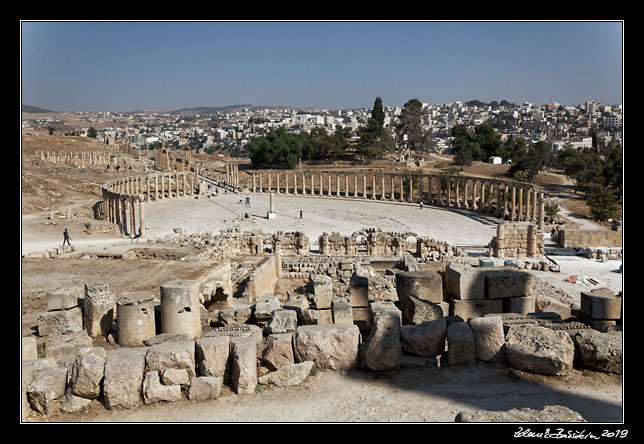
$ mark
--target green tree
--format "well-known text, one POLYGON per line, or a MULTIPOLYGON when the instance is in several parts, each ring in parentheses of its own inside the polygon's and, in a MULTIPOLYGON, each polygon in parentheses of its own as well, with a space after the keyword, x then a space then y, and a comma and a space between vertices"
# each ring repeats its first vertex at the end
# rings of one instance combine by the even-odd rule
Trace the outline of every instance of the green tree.
POLYGON ((623 194, 623 171, 622 148, 621 144, 608 145, 608 151, 604 157, 604 166, 602 174, 605 180, 605 184, 611 188, 620 199, 623 194))
POLYGON ((604 221, 616 217, 618 213, 618 203, 610 189, 597 186, 592 188, 589 193, 587 202, 590 208, 592 218, 598 221, 604 221))
POLYGON ((357 132, 360 139, 356 146, 356 150, 358 155, 371 159, 380 158, 386 153, 395 151, 395 142, 387 130, 380 128, 378 121, 373 118, 369 118, 367 125, 359 128, 357 132))
POLYGON ((457 124, 452 128, 451 133, 452 139, 451 143, 454 154, 454 158, 457 165, 466 166, 471 165, 475 159, 480 148, 473 138, 464 124, 457 124))
POLYGON ((510 137, 500 146, 496 153, 500 157, 504 160, 517 158, 525 155, 528 149, 526 140, 520 137, 510 137))
POLYGON ((516 154, 509 172, 515 176, 522 175, 531 183, 541 170, 548 165, 551 159, 551 149, 549 145, 542 141, 540 141, 535 144, 528 147, 528 148, 524 153, 516 154))
POLYGON ((486 161, 490 156, 498 155, 497 153, 500 149, 502 145, 501 137, 490 124, 484 123, 475 127, 475 131, 474 140, 478 143, 479 147, 478 157, 474 160, 486 161))
POLYGON ((420 147, 423 140, 423 135, 421 126, 422 110, 422 103, 417 99, 415 98, 408 101, 404 106, 399 117, 398 122, 395 127, 396 132, 398 136, 398 144, 401 145, 405 143, 405 135, 406 137, 406 144, 408 148, 415 150, 420 147))
POLYGON ((97 136, 97 131, 94 127, 90 127, 87 132, 87 136, 91 138, 96 138, 97 136))
POLYGON ((372 111, 371 117, 376 120, 381 130, 384 128, 385 116, 381 98, 380 97, 376 97, 372 111))

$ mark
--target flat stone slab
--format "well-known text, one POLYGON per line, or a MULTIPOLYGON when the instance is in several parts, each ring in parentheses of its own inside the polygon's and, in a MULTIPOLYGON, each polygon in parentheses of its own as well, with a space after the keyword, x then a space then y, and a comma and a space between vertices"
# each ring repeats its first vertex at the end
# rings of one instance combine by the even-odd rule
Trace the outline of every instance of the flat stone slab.
POLYGON ((578 413, 566 407, 560 406, 545 406, 542 410, 537 410, 528 408, 514 409, 506 411, 490 411, 482 410, 474 412, 459 412, 454 421, 459 423, 484 422, 537 422, 556 423, 579 422, 586 422, 586 420, 578 413))

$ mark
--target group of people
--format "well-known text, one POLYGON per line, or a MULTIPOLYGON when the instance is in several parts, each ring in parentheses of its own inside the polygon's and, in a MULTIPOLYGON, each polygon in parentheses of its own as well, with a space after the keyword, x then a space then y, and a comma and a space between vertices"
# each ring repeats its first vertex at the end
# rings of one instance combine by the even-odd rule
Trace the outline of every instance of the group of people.
MULTIPOLYGON (((248 194, 246 194, 245 201, 245 206, 248 208, 250 208, 250 195, 248 194)), ((239 204, 241 204, 244 202, 241 196, 240 196, 239 200, 239 204)))

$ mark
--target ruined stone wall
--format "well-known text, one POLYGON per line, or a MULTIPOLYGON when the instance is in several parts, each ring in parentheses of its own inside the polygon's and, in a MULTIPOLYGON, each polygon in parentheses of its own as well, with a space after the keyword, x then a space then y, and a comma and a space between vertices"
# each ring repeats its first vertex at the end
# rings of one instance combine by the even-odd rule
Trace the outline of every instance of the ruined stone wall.
POLYGON ((244 297, 246 299, 250 302, 254 302, 263 296, 272 295, 274 289, 281 274, 282 268, 280 255, 271 255, 264 260, 259 266, 254 269, 249 278, 244 297))
POLYGON ((532 257, 542 256, 544 253, 544 240, 543 233, 538 230, 536 225, 519 221, 518 223, 504 223, 497 226, 497 234, 490 243, 490 255, 499 258, 532 257))
POLYGON ((622 230, 575 230, 565 229, 558 232, 558 246, 563 248, 586 247, 622 247, 622 230))

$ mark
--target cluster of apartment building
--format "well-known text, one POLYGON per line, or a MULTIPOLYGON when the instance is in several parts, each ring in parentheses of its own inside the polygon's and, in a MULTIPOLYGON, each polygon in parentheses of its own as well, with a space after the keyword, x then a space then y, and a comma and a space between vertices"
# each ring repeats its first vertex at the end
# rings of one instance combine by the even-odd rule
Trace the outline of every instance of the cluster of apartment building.
MULTIPOLYGON (((353 131, 366 124, 371 114, 371 108, 338 110, 322 109, 298 109, 290 107, 262 107, 245 105, 211 110, 201 108, 179 112, 81 113, 76 120, 88 125, 72 130, 75 135, 86 135, 90 127, 97 128, 97 140, 110 144, 128 143, 135 147, 146 149, 161 143, 167 147, 190 147, 197 152, 215 153, 231 147, 243 147, 254 137, 260 137, 282 126, 293 132, 308 131, 317 127, 323 127, 332 134, 338 125, 349 128, 353 131), (102 123, 111 122, 111 125, 96 125, 102 123)), ((545 141, 556 151, 566 146, 581 148, 592 145, 592 135, 607 142, 622 142, 622 105, 605 105, 590 100, 574 107, 553 102, 541 106, 530 103, 512 104, 505 101, 487 104, 479 101, 433 104, 423 103, 422 127, 426 131, 431 129, 437 151, 444 152, 450 149, 451 129, 461 123, 472 129, 484 122, 494 127, 504 140, 510 137, 521 137, 530 142, 545 141)), ((385 107, 385 126, 393 125, 402 111, 402 107, 385 107)), ((23 127, 48 122, 23 122, 23 127)))

